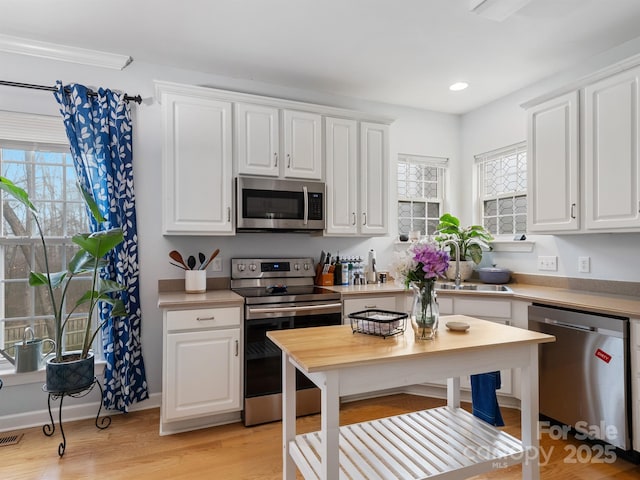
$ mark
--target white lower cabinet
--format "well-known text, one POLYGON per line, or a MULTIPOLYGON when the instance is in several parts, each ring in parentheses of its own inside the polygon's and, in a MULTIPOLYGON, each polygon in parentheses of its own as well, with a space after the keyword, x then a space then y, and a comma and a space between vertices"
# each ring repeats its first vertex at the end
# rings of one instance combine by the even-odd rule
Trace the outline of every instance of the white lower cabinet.
POLYGON ((640 319, 631 319, 630 324, 630 342, 631 364, 631 387, 632 409, 631 413, 633 421, 632 429, 633 447, 634 450, 640 452, 640 319))
MULTIPOLYGON (((446 329, 446 318, 442 317, 449 315, 466 315, 508 325, 515 325, 513 316, 516 311, 520 312, 521 308, 516 308, 515 304, 520 302, 514 302, 509 298, 481 298, 469 295, 457 295, 456 293, 444 296, 440 294, 437 299, 439 310, 441 316, 439 330, 446 329)), ((497 391, 502 394, 515 395, 513 378, 516 372, 504 369, 501 373, 501 388, 497 391)), ((462 377, 460 383, 462 388, 470 389, 470 377, 462 377)), ((406 294, 406 308, 411 313, 413 294, 406 294)), ((446 386, 446 378, 439 382, 433 382, 439 386, 446 386)))
MULTIPOLYGON (((239 306, 186 310, 168 310, 164 312, 163 359, 163 383, 160 433, 164 434, 204 427, 215 424, 226 423, 226 419, 215 415, 241 411, 241 310, 239 306)), ((235 420, 236 415, 229 418, 235 420)))

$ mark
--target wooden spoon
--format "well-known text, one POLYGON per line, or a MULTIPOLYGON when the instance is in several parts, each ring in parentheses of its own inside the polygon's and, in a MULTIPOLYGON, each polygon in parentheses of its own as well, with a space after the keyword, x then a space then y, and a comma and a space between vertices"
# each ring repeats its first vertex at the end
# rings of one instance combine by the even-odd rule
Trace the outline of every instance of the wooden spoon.
POLYGON ((200 266, 200 270, 205 270, 212 260, 218 255, 220 250, 218 249, 216 249, 207 261, 207 262, 200 266))
POLYGON ((186 269, 188 269, 188 267, 184 261, 184 260, 181 254, 176 250, 172 250, 169 254, 170 258, 172 259, 181 265, 186 269))

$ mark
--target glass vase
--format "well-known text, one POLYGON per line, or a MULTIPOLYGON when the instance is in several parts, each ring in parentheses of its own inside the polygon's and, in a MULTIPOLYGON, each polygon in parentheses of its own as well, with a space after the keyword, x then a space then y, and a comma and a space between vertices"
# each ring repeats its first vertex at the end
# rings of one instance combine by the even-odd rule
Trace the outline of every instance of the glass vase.
POLYGON ((436 297, 435 282, 431 281, 421 285, 412 285, 414 292, 414 297, 411 320, 416 340, 432 340, 437 333, 439 317, 439 311, 436 297))

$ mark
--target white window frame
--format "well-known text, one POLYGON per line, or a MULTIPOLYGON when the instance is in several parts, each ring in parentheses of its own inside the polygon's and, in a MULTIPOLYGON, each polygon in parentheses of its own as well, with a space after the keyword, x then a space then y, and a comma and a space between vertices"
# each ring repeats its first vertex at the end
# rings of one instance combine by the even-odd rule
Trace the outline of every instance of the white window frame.
MULTIPOLYGON (((20 148, 29 145, 36 145, 42 149, 49 147, 53 150, 69 150, 69 142, 64 129, 64 125, 60 117, 13 112, 0 111, 0 142, 4 145, 10 145, 14 144, 20 148)), ((4 357, 0 357, 0 370, 4 379, 14 368, 4 357)), ((65 238, 47 237, 47 245, 59 245, 70 244, 70 236, 65 238)), ((14 237, 3 237, 0 246, 0 254, 4 255, 4 245, 21 243, 21 239, 14 237)), ((0 314, 4 315, 5 303, 4 282, 0 286, 0 314)), ((95 341, 94 348, 97 360, 103 358, 102 341, 95 341)), ((36 372, 15 375, 27 378, 40 378, 40 374, 36 372)), ((0 345, 4 345, 4 322, 0 322, 0 345)), ((4 262, 0 260, 0 274, 4 280, 4 262)), ((18 384, 26 382, 15 380, 6 384, 18 384)), ((25 319, 38 318, 36 317, 28 317, 25 319)), ((17 317, 16 322, 21 320, 17 317)), ((73 234, 77 232, 69 232, 73 234)))
MULTIPOLYGON (((408 154, 398 154, 398 162, 396 168, 396 190, 397 194, 396 213, 399 209, 400 202, 424 202, 427 216, 425 226, 427 236, 430 235, 428 231, 428 204, 439 203, 439 215, 443 215, 446 197, 445 192, 445 178, 448 171, 449 159, 442 157, 408 154), (400 196, 398 189, 399 180, 397 176, 400 163, 403 163, 430 167, 438 169, 437 191, 439 195, 436 197, 416 197, 400 196)), ((400 231, 399 218, 397 215, 396 222, 396 228, 400 231)))
MULTIPOLYGON (((485 226, 484 205, 486 201, 494 200, 498 201, 505 198, 513 198, 524 195, 528 199, 526 186, 524 190, 507 191, 492 195, 485 194, 485 179, 483 166, 488 162, 496 160, 513 155, 527 154, 526 140, 518 143, 483 153, 475 156, 475 162, 478 184, 477 182, 478 200, 477 213, 481 224, 485 226)), ((500 240, 513 239, 517 235, 526 235, 527 231, 515 233, 515 222, 514 225, 514 233, 493 234, 495 238, 500 240)), ((500 216, 498 211, 497 219, 499 228, 499 220, 500 216)), ((527 204, 527 215, 529 210, 527 204)))

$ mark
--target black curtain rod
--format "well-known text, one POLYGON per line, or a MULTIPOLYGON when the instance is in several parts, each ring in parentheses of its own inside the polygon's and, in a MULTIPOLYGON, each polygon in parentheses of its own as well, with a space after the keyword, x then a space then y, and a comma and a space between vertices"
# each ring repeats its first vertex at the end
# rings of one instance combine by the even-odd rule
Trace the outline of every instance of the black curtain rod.
MULTIPOLYGON (((54 92, 58 90, 57 87, 23 83, 0 80, 0 85, 32 89, 50 91, 54 92)), ((127 101, 133 101, 138 104, 142 103, 142 99, 140 95, 132 96, 125 94, 124 98, 126 102, 127 101)), ((88 96, 97 96, 97 93, 92 91, 93 90, 88 90, 88 96)), ((65 86, 65 92, 70 94, 70 90, 65 86)))

